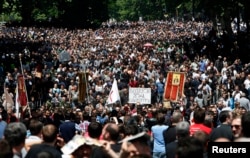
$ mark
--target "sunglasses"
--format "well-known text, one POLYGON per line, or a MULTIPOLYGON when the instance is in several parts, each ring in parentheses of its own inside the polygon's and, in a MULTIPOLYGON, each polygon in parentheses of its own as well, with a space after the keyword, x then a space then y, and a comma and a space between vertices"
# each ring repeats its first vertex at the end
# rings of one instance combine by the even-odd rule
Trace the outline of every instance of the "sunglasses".
POLYGON ((240 127, 240 125, 231 125, 231 128, 239 129, 240 127))

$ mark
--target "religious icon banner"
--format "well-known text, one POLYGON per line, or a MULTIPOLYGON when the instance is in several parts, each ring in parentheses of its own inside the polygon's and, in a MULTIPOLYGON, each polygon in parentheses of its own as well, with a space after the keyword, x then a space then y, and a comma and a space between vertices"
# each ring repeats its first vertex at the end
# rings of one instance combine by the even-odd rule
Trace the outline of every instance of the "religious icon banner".
POLYGON ((163 98, 166 102, 166 100, 175 102, 176 101, 179 99, 177 98, 181 98, 183 93, 185 81, 185 73, 179 72, 168 72, 166 82, 165 81, 164 98, 163 98))

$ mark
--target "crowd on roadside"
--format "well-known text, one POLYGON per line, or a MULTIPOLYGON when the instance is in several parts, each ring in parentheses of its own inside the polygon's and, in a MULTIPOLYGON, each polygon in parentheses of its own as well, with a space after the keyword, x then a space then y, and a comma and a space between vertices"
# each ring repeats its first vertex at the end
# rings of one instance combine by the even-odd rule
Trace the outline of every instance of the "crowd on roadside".
POLYGON ((248 137, 247 130, 250 105, 250 64, 242 62, 238 56, 240 49, 237 42, 236 37, 228 37, 226 33, 218 34, 211 23, 190 21, 186 22, 166 21, 153 21, 151 22, 129 22, 117 25, 106 25, 96 30, 86 29, 80 29, 70 30, 63 28, 11 27, 5 27, 0 34, 0 50, 1 56, 0 75, 1 85, 14 100, 17 91, 15 91, 18 75, 24 75, 29 104, 21 112, 21 116, 16 116, 16 105, 6 102, 6 93, 2 92, 0 112, 0 136, 6 138, 0 143, 0 147, 6 147, 6 153, 18 157, 24 156, 29 157, 35 156, 60 157, 70 154, 76 158, 86 155, 90 157, 135 157, 139 155, 143 157, 174 157, 176 153, 181 158, 195 153, 187 149, 183 152, 178 151, 178 147, 183 148, 193 145, 196 150, 197 157, 206 155, 205 145, 207 141, 218 141, 219 138, 223 138, 227 141, 234 141, 239 137, 248 137), (171 108, 165 108, 163 97, 165 82, 168 71, 184 72, 186 75, 184 91, 182 97, 176 102, 171 103, 171 108), (139 103, 133 104, 129 103, 129 87, 151 88, 151 104, 143 105, 139 103), (82 102, 78 101, 79 89, 79 72, 86 72, 88 76, 86 99, 82 102), (118 82, 120 101, 111 106, 105 104, 115 78, 118 82), (14 131, 21 131, 18 135, 14 131), (148 42, 152 45, 144 45, 148 42))

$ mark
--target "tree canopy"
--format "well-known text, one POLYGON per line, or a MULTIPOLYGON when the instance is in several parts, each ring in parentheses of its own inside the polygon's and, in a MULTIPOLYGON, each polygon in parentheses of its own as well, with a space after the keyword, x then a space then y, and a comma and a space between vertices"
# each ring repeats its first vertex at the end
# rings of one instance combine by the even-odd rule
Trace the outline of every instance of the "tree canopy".
POLYGON ((213 0, 175 0, 45 0, 41 1, 29 0, 14 0, 10 1, 6 0, 1 0, 0 5, 1 21, 5 21, 11 24, 28 25, 39 25, 67 27, 83 27, 81 28, 98 27, 101 23, 113 18, 118 21, 122 21, 126 20, 133 21, 137 21, 140 17, 144 20, 164 20, 173 18, 176 20, 188 20, 192 19, 203 21, 212 20, 216 26, 219 22, 222 28, 231 33, 231 23, 235 18, 240 19, 237 22, 239 26, 240 20, 245 23, 247 27, 247 32, 249 32, 249 26, 250 4, 245 0, 219 0, 221 1, 213 0))

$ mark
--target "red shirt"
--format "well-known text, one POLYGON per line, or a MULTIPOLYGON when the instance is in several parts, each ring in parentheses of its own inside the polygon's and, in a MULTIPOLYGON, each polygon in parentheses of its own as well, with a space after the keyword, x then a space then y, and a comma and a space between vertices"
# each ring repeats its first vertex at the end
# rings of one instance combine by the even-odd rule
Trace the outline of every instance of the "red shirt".
POLYGON ((206 133, 206 134, 210 134, 211 132, 211 128, 208 127, 202 124, 194 124, 190 126, 190 135, 192 135, 197 131, 202 131, 206 133))
POLYGON ((133 80, 129 82, 129 86, 132 87, 138 87, 138 82, 135 80, 133 80))

